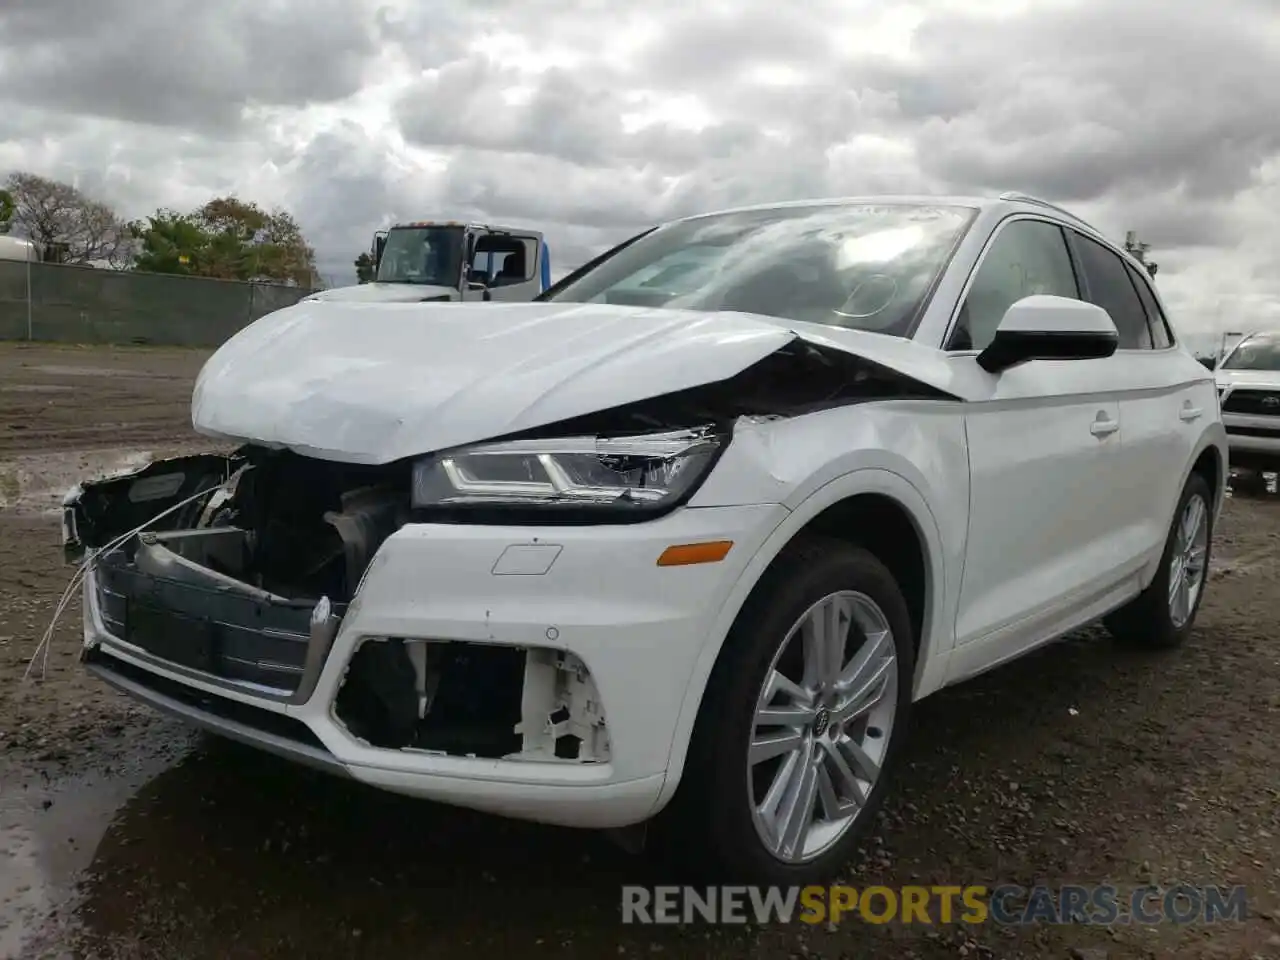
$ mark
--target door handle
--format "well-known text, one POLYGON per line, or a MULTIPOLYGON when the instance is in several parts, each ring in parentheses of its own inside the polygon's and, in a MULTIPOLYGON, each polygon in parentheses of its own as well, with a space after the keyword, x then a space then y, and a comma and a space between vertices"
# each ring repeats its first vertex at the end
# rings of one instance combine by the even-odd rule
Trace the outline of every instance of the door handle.
POLYGON ((1100 413, 1097 419, 1091 424, 1090 431, 1095 437, 1103 438, 1112 434, 1119 429, 1120 425, 1118 420, 1106 418, 1105 415, 1100 413))
POLYGON ((1199 418, 1202 414, 1201 408, 1189 406, 1189 403, 1184 405, 1179 414, 1181 420, 1185 422, 1191 422, 1199 418))

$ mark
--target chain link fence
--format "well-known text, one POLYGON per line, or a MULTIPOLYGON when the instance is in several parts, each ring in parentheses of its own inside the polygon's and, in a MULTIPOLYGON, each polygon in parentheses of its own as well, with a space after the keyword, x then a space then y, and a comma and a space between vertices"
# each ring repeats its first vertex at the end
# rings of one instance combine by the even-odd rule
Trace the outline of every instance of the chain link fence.
POLYGON ((244 326, 266 314, 291 305, 312 292, 307 288, 38 263, 16 261, 0 261, 0 340, 27 340, 95 344, 142 344, 211 347, 219 345, 244 326))

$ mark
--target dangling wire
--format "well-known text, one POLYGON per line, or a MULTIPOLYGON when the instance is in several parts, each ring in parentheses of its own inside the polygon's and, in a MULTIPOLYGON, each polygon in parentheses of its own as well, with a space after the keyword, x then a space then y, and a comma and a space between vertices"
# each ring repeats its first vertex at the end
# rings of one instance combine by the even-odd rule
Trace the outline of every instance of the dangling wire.
MULTIPOLYGON (((120 535, 89 556, 79 565, 59 600, 49 624, 26 667, 22 680, 27 680, 37 659, 41 659, 40 680, 45 680, 49 651, 54 630, 63 612, 91 569, 96 565, 98 558, 115 549, 156 522, 201 498, 210 496, 221 487, 212 487, 203 490, 167 508, 126 533, 120 535)), ((229 481, 229 477, 224 477, 223 487, 229 481)))

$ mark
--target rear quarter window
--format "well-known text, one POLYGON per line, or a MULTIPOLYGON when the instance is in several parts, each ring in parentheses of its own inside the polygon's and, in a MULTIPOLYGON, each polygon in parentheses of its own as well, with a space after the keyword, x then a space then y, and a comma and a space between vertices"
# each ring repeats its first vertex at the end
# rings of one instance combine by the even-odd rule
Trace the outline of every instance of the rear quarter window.
POLYGON ((1176 341, 1172 329, 1151 288, 1150 282, 1142 276, 1140 271, 1129 264, 1125 264, 1147 314, 1154 348, 1163 349, 1172 346, 1176 341))

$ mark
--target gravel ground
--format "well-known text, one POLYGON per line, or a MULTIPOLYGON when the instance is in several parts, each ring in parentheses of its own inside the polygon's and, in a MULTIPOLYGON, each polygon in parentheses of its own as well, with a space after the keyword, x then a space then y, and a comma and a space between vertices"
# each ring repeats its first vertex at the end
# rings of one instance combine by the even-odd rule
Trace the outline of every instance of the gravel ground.
POLYGON ((591 833, 535 827, 381 794, 198 736, 123 699, 81 673, 76 663, 78 604, 71 604, 34 682, 20 680, 70 574, 59 556, 57 520, 47 512, 74 478, 150 455, 197 449, 187 410, 191 381, 205 355, 194 351, 0 346, 0 956, 133 958, 466 956, 507 951, 527 956, 1040 958, 1280 957, 1280 653, 1280 497, 1238 483, 1216 538, 1213 577, 1193 641, 1183 650, 1159 655, 1127 653, 1096 629, 924 702, 894 794, 871 841, 846 875, 856 885, 951 884, 1245 884, 1249 919, 1209 926, 888 926, 640 927, 619 924, 620 883, 652 881, 649 864, 591 833))

